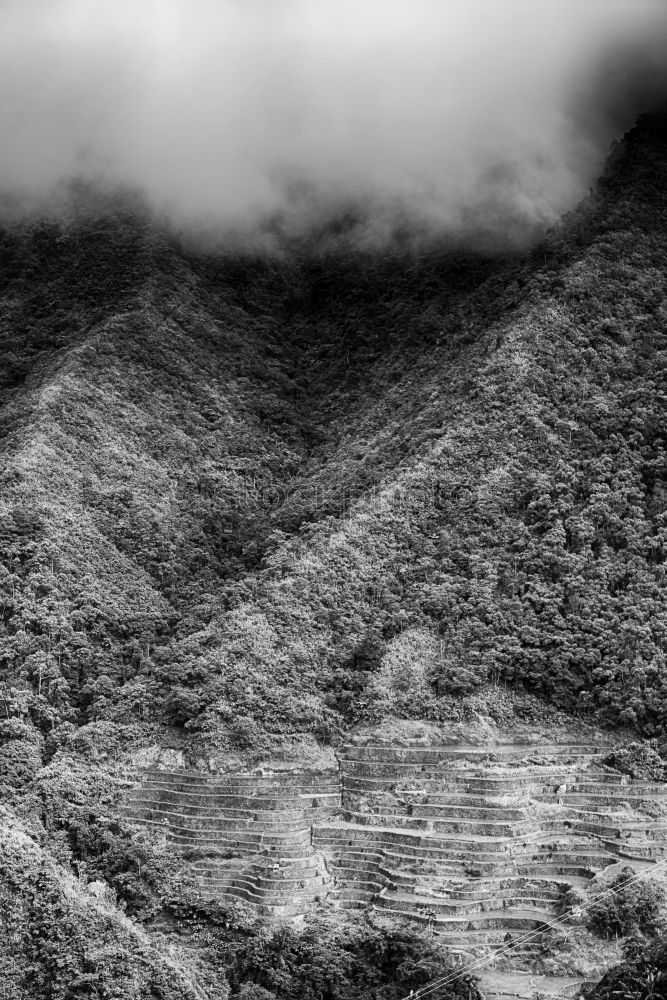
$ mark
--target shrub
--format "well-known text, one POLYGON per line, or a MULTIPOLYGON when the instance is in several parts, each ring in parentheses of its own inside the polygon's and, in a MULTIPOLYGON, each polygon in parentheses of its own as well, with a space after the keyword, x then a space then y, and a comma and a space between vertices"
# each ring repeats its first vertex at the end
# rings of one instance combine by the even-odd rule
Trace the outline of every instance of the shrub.
POLYGON ((659 1000, 667 995, 667 947, 664 941, 654 943, 647 948, 645 941, 639 942, 632 940, 625 949, 624 960, 620 965, 610 970, 598 984, 585 993, 586 1000, 645 1000, 652 998, 659 1000))
POLYGON ((665 900, 665 893, 663 888, 655 882, 643 880, 628 886, 628 882, 636 873, 629 867, 623 869, 613 880, 608 883, 606 888, 613 891, 613 895, 609 895, 589 906, 589 926, 594 933, 603 938, 622 937, 638 933, 651 937, 657 933, 662 923, 662 913, 665 900))
MULTIPOLYGON (((227 975, 234 995, 249 1000, 269 1000, 269 994, 302 1000, 369 1000, 373 997, 396 1000, 452 971, 447 955, 440 947, 412 931, 379 929, 364 923, 349 922, 344 929, 314 919, 300 934, 286 926, 268 933, 221 944, 227 975)), ((443 1000, 463 997, 477 1000, 481 997, 473 979, 462 975, 438 996, 443 1000)))
POLYGON ((628 746, 618 750, 613 751, 604 758, 603 763, 633 778, 651 780, 661 782, 667 780, 667 765, 658 751, 658 745, 656 740, 651 740, 644 743, 632 743, 628 746))

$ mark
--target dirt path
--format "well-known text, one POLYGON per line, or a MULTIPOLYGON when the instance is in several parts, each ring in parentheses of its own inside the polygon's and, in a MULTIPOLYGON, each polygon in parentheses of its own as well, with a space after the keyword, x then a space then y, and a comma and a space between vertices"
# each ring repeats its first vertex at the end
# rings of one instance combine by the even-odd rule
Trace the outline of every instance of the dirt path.
POLYGON ((555 977, 529 973, 511 972, 507 973, 490 971, 479 976, 481 988, 487 1000, 531 1000, 536 993, 552 997, 572 996, 575 992, 575 987, 581 984, 584 980, 568 977, 555 977))

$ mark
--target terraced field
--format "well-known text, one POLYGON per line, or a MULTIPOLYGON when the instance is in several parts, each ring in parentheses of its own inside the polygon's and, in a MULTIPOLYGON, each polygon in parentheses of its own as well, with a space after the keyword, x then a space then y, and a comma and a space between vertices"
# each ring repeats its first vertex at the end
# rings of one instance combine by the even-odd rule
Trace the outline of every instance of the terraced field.
POLYGON ((648 867, 667 854, 667 785, 630 779, 601 765, 602 746, 547 743, 443 746, 375 744, 360 739, 344 745, 339 754, 339 771, 284 771, 213 775, 184 771, 146 770, 125 800, 125 813, 136 821, 157 828, 182 855, 190 876, 206 898, 246 900, 267 916, 295 917, 324 902, 339 909, 374 907, 388 916, 419 923, 464 954, 540 927, 553 918, 565 893, 572 887, 583 888, 596 873, 620 861, 648 867))
POLYGON ((142 783, 128 794, 124 807, 125 815, 163 832, 165 837, 182 855, 192 878, 206 899, 238 898, 255 905, 266 916, 298 916, 326 895, 333 883, 321 853, 312 847, 312 827, 340 809, 340 780, 337 772, 295 772, 263 776, 257 773, 216 776, 186 771, 146 770, 142 775, 142 783))
POLYGON ((664 856, 667 846, 667 831, 661 814, 667 806, 667 786, 630 780, 599 765, 602 748, 582 745, 518 745, 430 747, 358 744, 349 744, 341 753, 342 812, 340 818, 315 828, 314 843, 332 860, 339 905, 347 907, 370 905, 403 919, 419 922, 448 941, 452 948, 469 954, 469 948, 503 942, 508 936, 539 928, 552 919, 565 893, 572 887, 583 888, 597 872, 622 860, 642 865, 664 856))

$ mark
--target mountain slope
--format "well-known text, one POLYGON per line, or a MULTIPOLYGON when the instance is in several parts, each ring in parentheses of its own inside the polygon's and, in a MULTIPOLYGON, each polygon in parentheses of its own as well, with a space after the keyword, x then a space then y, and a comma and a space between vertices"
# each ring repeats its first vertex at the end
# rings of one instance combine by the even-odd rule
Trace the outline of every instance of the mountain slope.
POLYGON ((156 230, 139 208, 91 219, 88 205, 67 225, 42 221, 4 234, 6 357, 20 358, 3 403, 4 664, 10 678, 25 678, 48 712, 81 712, 113 718, 160 707, 165 719, 220 733, 233 717, 275 734, 318 726, 354 701, 356 712, 417 711, 437 717, 442 698, 496 679, 522 684, 568 708, 602 709, 652 733, 664 722, 664 542, 665 132, 663 116, 646 117, 616 154, 596 196, 525 259, 486 262, 449 249, 412 261, 368 257, 350 250, 291 252, 276 260, 201 257, 166 230, 156 230), (391 666, 398 647, 410 650, 421 701, 403 707, 391 666))
MULTIPOLYGON (((330 232, 270 256, 199 246, 156 220, 128 194, 105 196, 74 184, 63 216, 7 223, 0 234, 0 454, 0 792, 10 807, 0 824, 19 913, 46 887, 53 911, 34 914, 36 925, 90 918, 140 992, 147 993, 139 964, 161 985, 172 969, 160 941, 188 927, 196 958, 178 953, 177 996, 202 995, 200 958, 216 990, 233 965, 227 931, 248 962, 233 981, 235 995, 268 999, 253 969, 288 940, 269 938, 244 914, 199 906, 179 886, 174 860, 159 839, 143 838, 117 812, 124 765, 165 751, 204 769, 212 759, 231 769, 276 756, 322 763, 343 731, 359 722, 395 725, 396 717, 442 722, 461 714, 461 697, 490 690, 489 705, 499 684, 530 692, 569 712, 664 739, 667 699, 665 584, 667 117, 646 115, 615 150, 596 193, 525 257, 485 258, 452 246, 368 255, 330 232), (92 902, 82 884, 92 879, 107 881, 128 913, 123 918, 111 897, 92 902), (158 947, 137 936, 136 921, 151 929, 158 947)), ((405 984, 426 982, 443 956, 418 961, 419 943, 361 931, 353 964, 385 948, 387 983, 406 954, 405 984)), ((30 975, 60 976, 49 952, 35 954, 26 938, 11 969, 19 991, 30 975)), ((287 941, 306 969, 323 931, 317 925, 303 945, 287 941)), ((77 977, 104 971, 86 965, 84 938, 75 956, 77 977)))
MULTIPOLYGON (((291 691, 325 692, 334 708, 354 695, 357 710, 439 713, 438 695, 466 691, 493 678, 523 684, 565 707, 595 708, 656 733, 664 722, 664 472, 665 218, 662 191, 666 166, 664 120, 654 117, 634 132, 596 197, 524 262, 512 262, 449 312, 434 310, 442 326, 435 336, 424 335, 417 358, 404 351, 378 361, 368 377, 370 384, 398 357, 403 366, 392 385, 386 374, 379 399, 350 418, 283 507, 296 510, 304 494, 341 517, 320 520, 277 548, 235 594, 242 598, 250 587, 253 596, 217 617, 204 634, 219 649, 199 650, 191 635, 159 674, 175 680, 174 664, 204 664, 207 725, 217 732, 230 711, 278 728, 287 723, 291 691), (395 647, 409 645, 415 683, 392 676, 395 647), (403 705, 395 681, 411 692, 403 705), (366 490, 356 493, 360 475, 366 478, 366 490), (251 676, 253 691, 242 690, 251 676)), ((294 703, 293 726, 304 709, 294 703)))
MULTIPOLYGON (((157 948, 144 932, 117 910, 103 882, 93 882, 88 888, 78 879, 64 873, 49 854, 38 847, 11 813, 3 808, 0 818, 0 887, 4 901, 0 917, 3 946, 0 952, 1 989, 4 1000, 21 1000, 27 996, 57 998, 116 996, 150 998, 157 1000, 200 1000, 210 994, 204 992, 184 955, 157 948)), ((217 996, 229 995, 226 984, 221 976, 217 982, 217 996)))

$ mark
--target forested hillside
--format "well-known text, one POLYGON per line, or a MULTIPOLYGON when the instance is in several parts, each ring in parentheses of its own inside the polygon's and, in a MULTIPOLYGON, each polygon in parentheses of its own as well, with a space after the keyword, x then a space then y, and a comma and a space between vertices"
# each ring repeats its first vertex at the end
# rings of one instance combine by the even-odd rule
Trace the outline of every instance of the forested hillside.
POLYGON ((68 221, 37 219, 5 227, 2 236, 2 339, 3 361, 2 618, 6 716, 25 710, 43 727, 96 719, 129 722, 146 716, 248 742, 259 735, 337 727, 356 717, 416 711, 437 719, 442 700, 491 681, 524 686, 568 709, 595 711, 657 734, 667 710, 664 676, 665 218, 666 125, 660 116, 645 119, 615 154, 596 195, 525 258, 499 261, 434 247, 419 256, 366 254, 322 240, 272 256, 202 255, 125 198, 103 204, 84 188, 73 191, 68 221))
MULTIPOLYGON (((70 187, 61 213, 5 222, 0 232, 0 790, 46 858, 12 876, 23 899, 33 899, 36 877, 51 885, 55 863, 107 879, 134 917, 154 916, 156 887, 169 875, 154 844, 140 849, 104 814, 111 799, 104 772, 129 744, 169 737, 194 756, 212 750, 260 756, 299 738, 330 744, 351 724, 397 717, 443 720, 455 713, 458 698, 496 684, 527 691, 565 710, 663 740, 667 711, 665 575, 665 460, 667 416, 667 115, 646 115, 616 148, 595 193, 524 256, 493 257, 448 244, 362 251, 342 224, 267 252, 205 246, 155 218, 134 194, 103 195, 80 183, 70 187)), ((65 906, 53 888, 53 911, 74 919, 94 903, 69 892, 65 906)), ((143 941, 118 924, 126 954, 143 954, 143 941)), ((112 920, 99 903, 95 920, 112 920)))

